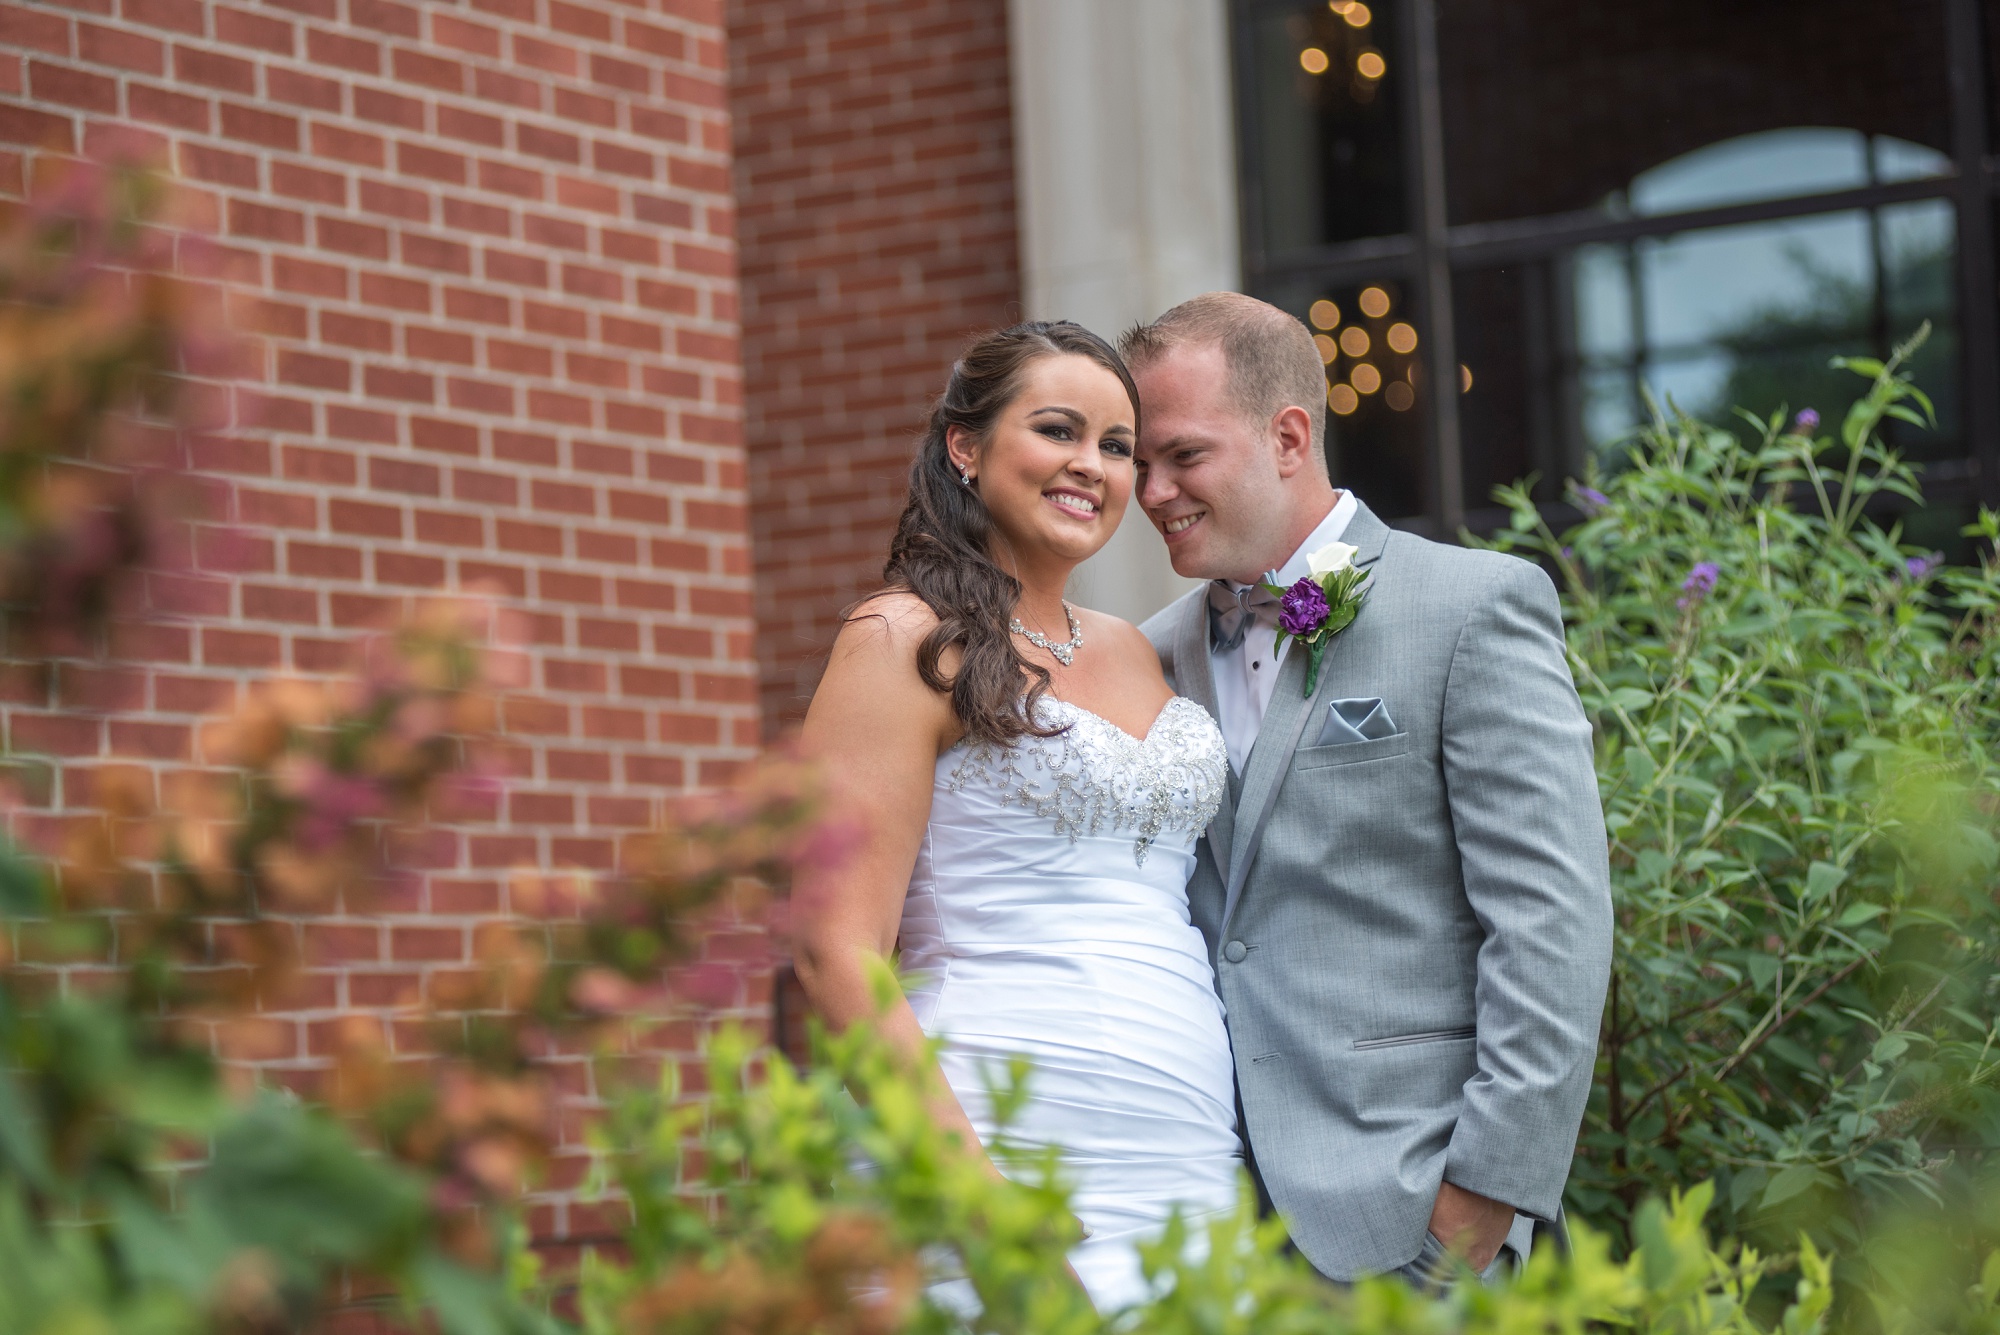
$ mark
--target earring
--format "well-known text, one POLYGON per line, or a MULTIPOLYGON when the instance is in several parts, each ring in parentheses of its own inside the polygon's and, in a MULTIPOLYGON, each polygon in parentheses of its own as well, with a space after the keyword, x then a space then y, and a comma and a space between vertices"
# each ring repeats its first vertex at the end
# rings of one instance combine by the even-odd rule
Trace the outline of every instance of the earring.
POLYGON ((969 487, 973 480, 967 469, 961 467, 960 471, 961 485, 969 487))

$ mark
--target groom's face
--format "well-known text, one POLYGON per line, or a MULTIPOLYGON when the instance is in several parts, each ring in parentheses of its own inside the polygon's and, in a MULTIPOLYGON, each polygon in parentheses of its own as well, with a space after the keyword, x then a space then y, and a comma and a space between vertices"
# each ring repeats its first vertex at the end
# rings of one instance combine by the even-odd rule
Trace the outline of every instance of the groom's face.
POLYGON ((1219 345, 1187 344, 1171 349, 1135 375, 1143 409, 1138 450, 1137 500, 1166 544, 1174 570, 1185 577, 1255 582, 1269 567, 1274 523, 1284 508, 1283 482, 1272 434, 1247 418, 1230 398, 1228 369, 1219 345))

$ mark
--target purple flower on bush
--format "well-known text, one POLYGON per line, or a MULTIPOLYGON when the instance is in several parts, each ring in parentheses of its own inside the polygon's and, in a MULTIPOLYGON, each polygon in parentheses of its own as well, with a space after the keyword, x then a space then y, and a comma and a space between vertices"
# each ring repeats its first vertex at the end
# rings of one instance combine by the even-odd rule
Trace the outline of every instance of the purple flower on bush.
POLYGON ((1677 607, 1685 608, 1700 601, 1713 592, 1719 580, 1719 567, 1713 562, 1702 561, 1694 564, 1681 586, 1684 596, 1677 600, 1677 607))
POLYGON ((1794 421, 1794 430, 1800 432, 1808 432, 1817 428, 1820 423, 1820 415, 1813 409, 1809 407, 1800 410, 1796 415, 1794 421))
POLYGON ((1583 509, 1588 513, 1593 513, 1610 505, 1610 499, 1602 492, 1590 487, 1579 486, 1575 490, 1575 494, 1583 509))
POLYGON ((1929 575, 1940 563, 1936 555, 1930 556, 1914 556, 1906 559, 1904 565, 1907 577, 1913 581, 1920 581, 1929 575))
POLYGON ((1317 630, 1328 619, 1330 608, 1323 589, 1310 577, 1302 577, 1281 596, 1278 623, 1281 630, 1294 637, 1303 637, 1317 630))

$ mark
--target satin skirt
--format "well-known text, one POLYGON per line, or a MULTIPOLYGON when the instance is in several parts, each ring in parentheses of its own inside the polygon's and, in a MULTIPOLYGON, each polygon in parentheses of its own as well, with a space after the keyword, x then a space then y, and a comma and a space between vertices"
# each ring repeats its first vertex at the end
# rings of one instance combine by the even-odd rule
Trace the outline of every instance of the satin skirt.
MULTIPOLYGON (((903 960, 911 1003, 924 1030, 940 1040, 942 1073, 988 1147, 1000 1136, 1027 1148, 1057 1147, 1076 1213, 1089 1234, 1069 1258, 1101 1312, 1147 1299, 1136 1244, 1157 1236, 1177 1207, 1201 1238, 1205 1221, 1237 1207, 1242 1154, 1235 1118, 1234 1071, 1223 1014, 1201 936, 1185 917, 1184 888, 1192 854, 1177 847, 1154 848, 1142 869, 1134 865, 1129 840, 1112 837, 1055 845, 1033 875, 1009 874, 968 848, 949 858, 938 851, 959 834, 935 821, 903 921, 903 960), (1014 1060, 1026 1065, 1027 1099, 1013 1121, 1000 1128, 992 1094, 1005 1089, 1014 1060), (974 884, 950 867, 986 868, 974 884)), ((974 844, 986 831, 963 831, 974 844)))

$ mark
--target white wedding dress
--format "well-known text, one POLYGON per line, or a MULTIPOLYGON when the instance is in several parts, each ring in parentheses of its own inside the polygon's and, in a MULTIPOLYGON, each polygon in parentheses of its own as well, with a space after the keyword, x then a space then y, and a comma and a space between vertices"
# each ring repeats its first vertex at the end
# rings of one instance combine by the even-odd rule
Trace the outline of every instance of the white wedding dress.
POLYGON ((957 745, 937 760, 932 811, 901 919, 902 959, 916 1016, 926 1032, 941 1038, 944 1075, 985 1143, 996 1134, 989 1089, 1005 1086, 1010 1057, 1029 1062, 1029 1098, 1005 1133, 1018 1144, 1061 1146, 1076 1212, 1089 1234, 1070 1257, 1099 1310, 1110 1311, 1148 1296, 1134 1244, 1158 1233, 1175 1207, 1197 1222, 1235 1208, 1242 1154, 1236 1126, 1233 1064, 1204 940, 1189 919, 1186 893, 1195 842, 1225 796, 1227 759, 1222 735, 1202 707, 1178 696, 1169 702, 1142 741, 1079 707, 1045 698, 1041 717, 1067 730, 1051 738, 1025 737, 1011 747, 957 745))

